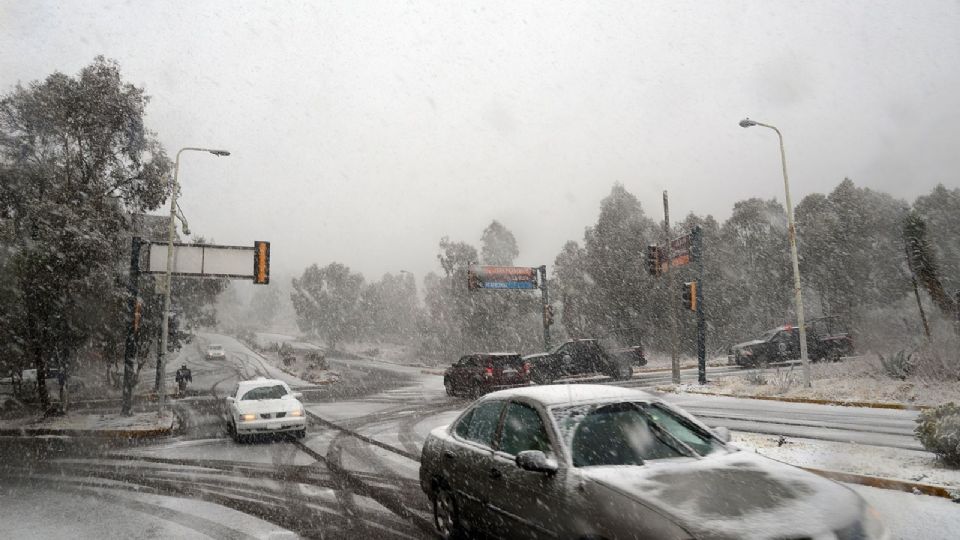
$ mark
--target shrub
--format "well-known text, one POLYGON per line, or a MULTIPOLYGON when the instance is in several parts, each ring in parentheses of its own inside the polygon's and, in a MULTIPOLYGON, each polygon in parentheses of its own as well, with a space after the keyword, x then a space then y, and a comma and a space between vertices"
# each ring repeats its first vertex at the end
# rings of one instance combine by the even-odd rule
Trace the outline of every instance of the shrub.
POLYGON ((954 466, 960 466, 960 406, 952 402, 936 408, 926 410, 922 412, 917 420, 918 425, 915 429, 915 434, 925 448, 938 456, 944 463, 954 466))
POLYGON ((885 358, 882 354, 878 354, 879 359, 885 373, 890 377, 895 379, 904 380, 909 376, 915 367, 915 363, 913 359, 915 353, 908 354, 902 350, 893 355, 885 358))
POLYGON ((777 368, 770 383, 775 387, 777 394, 785 394, 795 385, 796 379, 793 373, 793 366, 791 365, 789 369, 783 370, 777 368))
POLYGON ((752 371, 744 375, 744 379, 750 384, 759 386, 767 384, 767 379, 765 374, 762 369, 757 369, 759 370, 752 371))

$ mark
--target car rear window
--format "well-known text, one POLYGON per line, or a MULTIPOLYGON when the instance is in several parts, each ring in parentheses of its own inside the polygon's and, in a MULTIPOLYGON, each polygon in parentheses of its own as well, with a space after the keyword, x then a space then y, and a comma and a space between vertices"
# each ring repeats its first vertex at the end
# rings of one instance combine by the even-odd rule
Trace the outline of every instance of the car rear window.
POLYGON ((519 355, 514 356, 495 356, 486 358, 486 363, 497 368, 511 367, 518 368, 522 365, 523 361, 519 355))

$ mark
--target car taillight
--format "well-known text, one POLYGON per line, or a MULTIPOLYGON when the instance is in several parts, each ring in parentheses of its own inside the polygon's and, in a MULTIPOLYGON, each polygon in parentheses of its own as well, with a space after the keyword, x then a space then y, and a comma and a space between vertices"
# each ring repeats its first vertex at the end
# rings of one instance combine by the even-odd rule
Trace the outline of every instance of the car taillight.
POLYGON ((484 375, 487 377, 493 377, 494 371, 492 366, 488 366, 485 370, 484 375))

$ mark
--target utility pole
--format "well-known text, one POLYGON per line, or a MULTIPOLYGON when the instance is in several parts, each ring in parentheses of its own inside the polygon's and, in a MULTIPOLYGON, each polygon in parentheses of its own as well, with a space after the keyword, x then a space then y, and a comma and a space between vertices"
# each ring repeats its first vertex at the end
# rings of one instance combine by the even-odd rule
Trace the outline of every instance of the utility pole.
POLYGON ((135 359, 137 346, 136 341, 137 306, 139 291, 139 264, 141 241, 140 237, 133 237, 128 285, 128 295, 127 332, 124 353, 124 369, 122 403, 121 414, 128 416, 132 414, 132 397, 135 373, 135 359))
POLYGON ((551 346, 550 341, 550 323, 548 320, 548 311, 550 307, 547 281, 546 266, 543 265, 538 268, 540 274, 542 299, 543 336, 544 342, 544 350, 549 351, 551 346))
POLYGON ((671 332, 671 360, 672 380, 674 384, 680 384, 681 380, 677 338, 679 313, 680 307, 675 297, 674 277, 670 267, 673 259, 671 229, 669 214, 668 193, 665 189, 663 195, 664 217, 664 225, 666 260, 667 285, 671 332))
POLYGON ((803 385, 808 388, 812 386, 810 364, 808 356, 808 347, 806 338, 805 317, 802 299, 802 287, 800 275, 796 239, 796 229, 789 186, 783 137, 779 129, 774 126, 751 120, 748 118, 741 121, 739 125, 744 128, 755 126, 762 126, 772 130, 778 135, 784 184, 786 211, 788 223, 788 235, 793 268, 795 301, 795 306, 799 331, 801 361, 803 372, 803 385))

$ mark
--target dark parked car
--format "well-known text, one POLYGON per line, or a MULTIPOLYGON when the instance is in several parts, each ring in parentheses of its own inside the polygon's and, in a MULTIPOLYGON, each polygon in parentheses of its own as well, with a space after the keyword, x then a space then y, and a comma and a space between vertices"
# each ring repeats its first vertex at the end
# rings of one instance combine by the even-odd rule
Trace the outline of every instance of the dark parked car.
POLYGON ((538 384, 547 384, 562 377, 586 375, 604 375, 618 380, 629 379, 632 375, 632 365, 646 365, 646 360, 639 346, 616 350, 616 352, 607 350, 595 339, 568 340, 549 352, 525 356, 524 358, 530 365, 532 380, 538 384))
MULTIPOLYGON (((758 366, 766 363, 796 360, 800 358, 800 350, 799 327, 792 325, 786 325, 765 332, 760 338, 732 346, 728 358, 728 364, 747 367, 758 366)), ((812 360, 825 360, 838 361, 843 357, 854 353, 853 340, 848 331, 840 331, 838 319, 832 317, 811 319, 807 324, 807 340, 808 358, 812 360)))
POLYGON ((478 353, 461 357, 456 363, 446 369, 444 376, 444 386, 448 395, 481 395, 493 390, 512 386, 525 385, 529 383, 529 366, 518 353, 478 353))
POLYGON ((474 403, 449 426, 433 429, 423 445, 419 483, 433 504, 435 525, 443 537, 488 535, 497 538, 632 538, 637 539, 844 538, 869 539, 886 538, 885 529, 862 499, 847 487, 806 471, 728 445, 729 432, 722 428, 711 430, 686 413, 640 391, 601 385, 529 386, 492 393, 474 403))

